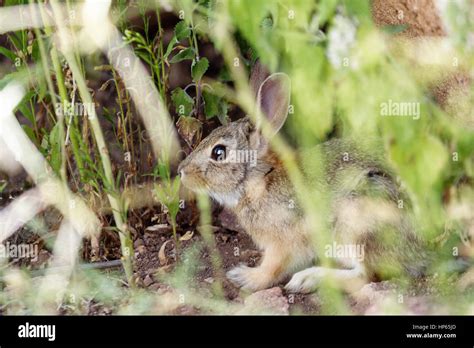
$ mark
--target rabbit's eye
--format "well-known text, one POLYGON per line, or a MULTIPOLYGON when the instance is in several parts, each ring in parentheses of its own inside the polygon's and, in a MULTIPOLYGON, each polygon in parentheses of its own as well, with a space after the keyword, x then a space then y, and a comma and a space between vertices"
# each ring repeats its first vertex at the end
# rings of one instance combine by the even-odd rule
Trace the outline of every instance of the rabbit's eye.
POLYGON ((226 156, 226 147, 223 145, 217 145, 212 149, 211 158, 216 161, 220 161, 225 160, 226 156))

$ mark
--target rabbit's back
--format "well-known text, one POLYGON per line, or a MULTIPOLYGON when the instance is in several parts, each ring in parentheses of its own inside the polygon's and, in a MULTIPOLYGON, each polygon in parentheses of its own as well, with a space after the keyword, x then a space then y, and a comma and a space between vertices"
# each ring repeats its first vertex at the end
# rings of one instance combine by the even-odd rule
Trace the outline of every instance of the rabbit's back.
MULTIPOLYGON (((427 257, 423 243, 415 233, 410 202, 384 158, 380 148, 371 148, 357 143, 350 139, 334 139, 322 144, 315 149, 306 151, 303 157, 303 168, 307 178, 327 200, 328 216, 328 226, 336 242, 345 245, 360 246, 364 251, 364 263, 369 276, 385 277, 401 271, 413 275, 418 275, 425 270, 427 257)), ((349 267, 351 260, 342 260, 342 264, 349 267)))

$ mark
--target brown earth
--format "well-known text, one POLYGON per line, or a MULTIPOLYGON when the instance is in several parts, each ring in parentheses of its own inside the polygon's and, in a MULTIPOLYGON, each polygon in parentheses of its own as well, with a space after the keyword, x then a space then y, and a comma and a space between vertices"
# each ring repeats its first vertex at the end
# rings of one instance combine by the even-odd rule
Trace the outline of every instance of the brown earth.
POLYGON ((446 34, 443 28, 441 20, 438 15, 436 7, 432 0, 372 0, 372 14, 375 24, 380 27, 398 25, 406 25, 406 29, 400 32, 399 35, 408 37, 431 36, 445 36, 446 34))

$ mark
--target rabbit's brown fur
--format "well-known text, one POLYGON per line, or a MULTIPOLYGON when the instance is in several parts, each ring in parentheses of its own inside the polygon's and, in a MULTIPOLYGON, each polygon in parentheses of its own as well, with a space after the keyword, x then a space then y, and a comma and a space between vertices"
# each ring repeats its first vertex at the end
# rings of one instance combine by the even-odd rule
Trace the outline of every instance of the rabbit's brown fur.
MULTIPOLYGON (((324 277, 332 277, 343 282, 379 275, 390 275, 401 270, 416 273, 424 263, 413 258, 423 259, 422 245, 412 231, 405 198, 401 193, 390 172, 375 151, 366 152, 358 150, 355 141, 332 140, 314 149, 299 152, 299 162, 310 194, 326 196, 329 200, 327 224, 333 232, 332 240, 342 245, 361 245, 367 254, 362 261, 351 255, 337 258, 337 268, 308 267, 323 255, 316 255, 313 245, 312 231, 284 166, 276 154, 270 149, 269 142, 262 136, 259 128, 247 117, 214 130, 181 164, 179 170, 184 185, 195 191, 203 191, 234 212, 240 223, 263 252, 263 259, 258 267, 238 266, 227 273, 228 278, 239 286, 251 290, 264 289, 280 282, 289 276, 294 275, 286 287, 290 292, 311 292, 324 277), (244 154, 255 153, 256 163, 218 159, 213 158, 217 145, 225 148, 227 157, 234 150, 244 154), (400 201, 405 204, 401 210, 400 201)), ((267 77, 265 70, 258 63, 251 77, 251 84, 256 92, 257 102, 274 132, 278 131, 286 119, 289 102, 288 79, 287 75, 275 74, 267 77)))

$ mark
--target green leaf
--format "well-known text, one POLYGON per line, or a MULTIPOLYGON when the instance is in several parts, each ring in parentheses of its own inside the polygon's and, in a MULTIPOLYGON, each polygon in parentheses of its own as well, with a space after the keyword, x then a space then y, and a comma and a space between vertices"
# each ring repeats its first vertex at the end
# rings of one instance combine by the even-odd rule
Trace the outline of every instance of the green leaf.
POLYGON ((160 178, 164 181, 169 180, 170 174, 170 169, 168 163, 167 163, 163 161, 159 161, 158 166, 158 174, 160 178))
POLYGON ((448 161, 448 153, 442 142, 437 138, 430 135, 420 135, 415 141, 411 141, 407 143, 393 144, 391 150, 391 156, 399 166, 399 169, 402 177, 412 190, 420 195, 425 195, 429 192, 435 192, 435 186, 440 178, 444 168, 448 161))
POLYGON ((228 105, 226 101, 225 100, 221 100, 221 102, 217 105, 219 106, 219 110, 217 116, 222 125, 227 125, 229 120, 228 119, 227 115, 228 109, 228 105))
POLYGON ((6 182, 0 182, 0 194, 2 194, 8 184, 8 181, 4 181, 6 182))
POLYGON ((170 63, 176 63, 185 60, 190 60, 194 58, 195 54, 194 49, 192 48, 187 48, 182 50, 177 54, 170 60, 170 63))
POLYGON ((175 177, 171 184, 170 191, 171 200, 168 205, 168 209, 171 217, 174 221, 179 211, 179 197, 180 179, 179 177, 175 177))
POLYGON ((21 69, 21 70, 13 72, 4 76, 0 79, 0 90, 7 86, 10 82, 15 81, 22 84, 26 84, 29 83, 30 79, 29 72, 27 69, 21 69))
POLYGON ((32 50, 31 55, 34 61, 36 62, 40 62, 41 59, 39 45, 38 40, 34 40, 32 44, 32 50))
POLYGON ((192 65, 191 70, 192 77, 194 82, 199 82, 207 70, 209 66, 209 64, 208 59, 204 57, 205 58, 202 58, 198 61, 194 60, 192 65))
POLYGON ((8 35, 8 37, 11 41, 16 49, 19 51, 24 52, 25 50, 25 46, 23 45, 23 41, 21 33, 21 30, 10 35, 8 35))
POLYGON ((169 43, 167 47, 166 51, 163 57, 166 61, 173 50, 175 46, 178 42, 175 35, 173 37, 169 43))
POLYGON ((147 52, 135 51, 135 53, 149 65, 153 65, 151 58, 147 52))
POLYGON ((37 144, 37 139, 36 137, 33 129, 26 125, 22 125, 22 128, 25 133, 26 133, 30 140, 36 144, 37 144))
POLYGON ((180 41, 185 38, 189 38, 191 33, 191 31, 189 27, 185 21, 180 21, 175 27, 174 31, 174 35, 167 47, 166 51, 163 56, 166 61, 175 47, 176 44, 180 41))
POLYGON ((175 88, 177 89, 173 90, 171 98, 174 104, 176 109, 176 113, 180 115, 190 115, 193 109, 194 103, 193 99, 182 89, 180 88, 175 88))
POLYGON ((205 103, 204 106, 204 112, 206 116, 207 120, 219 114, 219 98, 211 93, 205 90, 203 92, 203 98, 205 103))
POLYGON ((55 172, 59 172, 61 166, 62 158, 61 154, 60 131, 60 123, 57 123, 53 128, 50 133, 49 141, 50 149, 50 164, 53 169, 55 172))
POLYGON ((18 110, 28 119, 31 124, 35 124, 35 117, 30 107, 30 102, 35 95, 35 91, 29 91, 24 97, 21 102, 17 107, 16 110, 18 110))
POLYGON ((189 26, 185 21, 182 21, 178 22, 174 29, 175 37, 178 42, 182 40, 183 39, 190 37, 191 33, 191 31, 189 26))
POLYGON ((341 6, 342 4, 349 15, 357 18, 362 25, 371 21, 371 13, 370 2, 366 1, 361 1, 343 0, 341 6))
POLYGON ((327 1, 322 1, 318 3, 318 11, 319 23, 322 24, 326 23, 328 19, 332 18, 339 2, 340 1, 334 0, 325 0, 327 1))
POLYGON ((13 51, 9 50, 8 49, 4 47, 0 47, 0 54, 3 55, 9 59, 13 62, 14 62, 17 57, 17 56, 13 51))

